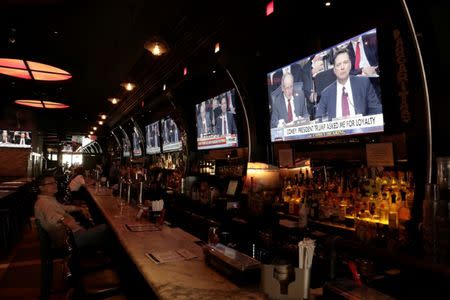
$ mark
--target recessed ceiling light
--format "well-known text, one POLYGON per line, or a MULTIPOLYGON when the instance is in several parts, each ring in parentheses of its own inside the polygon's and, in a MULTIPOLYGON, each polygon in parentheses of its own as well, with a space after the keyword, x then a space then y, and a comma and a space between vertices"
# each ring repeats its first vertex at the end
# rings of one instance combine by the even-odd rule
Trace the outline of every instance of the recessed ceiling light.
POLYGON ((96 125, 95 127, 94 125, 93 130, 96 131, 97 129, 96 125))
POLYGON ((113 104, 115 105, 116 104, 121 101, 119 100, 121 99, 115 98, 108 98, 108 102, 109 101, 113 104))
POLYGON ((166 89, 166 84, 163 84, 163 91, 167 90, 166 89))
POLYGON ((215 45, 214 49, 214 53, 218 53, 220 50, 220 44, 218 41, 215 45))
POLYGON ((105 120, 107 117, 107 115, 105 114, 103 114, 100 116, 102 120, 105 120))
POLYGON ((90 131, 90 135, 93 135, 95 133, 92 131, 90 131))
POLYGON ((120 85, 124 88, 126 89, 124 90, 131 91, 136 87, 136 85, 130 82, 124 82, 126 83, 123 83, 120 85))
POLYGON ((144 44, 144 48, 148 50, 150 52, 155 56, 160 56, 168 52, 169 50, 169 48, 166 42, 161 39, 155 37, 155 38, 150 39, 149 41, 144 44))
POLYGON ((329 7, 331 4, 331 2, 330 1, 326 1, 325 4, 325 6, 329 7))
POLYGON ((98 120, 98 123, 99 125, 103 125, 104 122, 100 120, 99 122, 98 120))

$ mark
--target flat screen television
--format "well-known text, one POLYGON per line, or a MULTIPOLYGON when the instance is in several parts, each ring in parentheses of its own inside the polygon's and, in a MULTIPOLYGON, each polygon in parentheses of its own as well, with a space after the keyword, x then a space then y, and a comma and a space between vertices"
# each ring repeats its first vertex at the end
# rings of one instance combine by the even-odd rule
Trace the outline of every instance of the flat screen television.
POLYGON ((198 150, 202 150, 219 148, 238 147, 238 135, 236 121, 235 88, 228 91, 195 105, 196 107, 197 143, 198 150))
POLYGON ((169 118, 168 118, 161 120, 162 134, 163 144, 162 146, 163 152, 179 151, 182 150, 182 142, 180 137, 180 133, 178 127, 173 119, 169 118))
POLYGON ((132 134, 133 144, 133 156, 142 156, 141 144, 141 140, 140 137, 135 128, 134 129, 132 134))
POLYGON ((372 29, 319 52, 285 66, 267 74, 270 114, 271 142, 343 136, 379 132, 384 132, 383 106, 381 101, 380 82, 380 70, 378 60, 378 46, 376 29, 372 29))
POLYGON ((0 147, 21 148, 31 148, 32 140, 32 136, 31 131, 15 130, 11 130, 1 129, 0 143, 0 147))
POLYGON ((160 136, 159 121, 147 125, 145 128, 146 136, 146 154, 156 154, 161 153, 160 140, 160 136))

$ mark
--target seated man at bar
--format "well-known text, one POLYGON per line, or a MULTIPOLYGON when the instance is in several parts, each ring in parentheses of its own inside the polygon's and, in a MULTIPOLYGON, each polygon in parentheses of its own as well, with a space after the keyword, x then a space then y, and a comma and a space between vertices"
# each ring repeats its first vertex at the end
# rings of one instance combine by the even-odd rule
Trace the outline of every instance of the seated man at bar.
POLYGON ((82 215, 90 221, 91 217, 87 208, 73 205, 64 205, 58 202, 56 198, 53 195, 56 190, 56 186, 52 185, 51 186, 47 185, 46 187, 38 197, 34 208, 35 212, 35 216, 40 222, 43 228, 47 231, 51 238, 55 248, 60 247, 64 245, 65 233, 64 225, 68 226, 72 231, 74 235, 76 245, 81 249, 86 248, 97 248, 108 244, 110 239, 108 227, 104 224, 96 225, 90 228, 83 227, 72 214, 77 213, 82 215))

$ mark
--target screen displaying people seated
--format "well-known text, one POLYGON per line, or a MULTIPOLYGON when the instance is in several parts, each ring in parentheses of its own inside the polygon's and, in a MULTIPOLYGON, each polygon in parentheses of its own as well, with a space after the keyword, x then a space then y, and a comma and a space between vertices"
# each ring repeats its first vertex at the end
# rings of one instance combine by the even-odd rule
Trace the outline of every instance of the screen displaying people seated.
POLYGON ((178 127, 173 119, 169 118, 165 119, 164 118, 161 122, 162 131, 163 147, 163 152, 178 151, 182 150, 182 144, 178 127))
POLYGON ((0 130, 1 132, 0 143, 0 147, 23 148, 31 148, 31 141, 32 143, 31 136, 32 136, 31 131, 13 130, 8 130, 2 129, 4 130, 0 130))
POLYGON ((133 156, 142 156, 142 149, 141 151, 140 143, 141 143, 139 135, 138 136, 137 132, 133 131, 132 135, 133 141, 133 156))
POLYGON ((151 124, 150 124, 145 127, 146 135, 146 154, 157 154, 161 152, 160 143, 160 139, 159 122, 155 122, 151 124))
POLYGON ((378 46, 376 29, 372 29, 333 46, 269 73, 267 75, 270 115, 271 141, 281 141, 329 137, 379 132, 384 131, 384 125, 380 86, 380 68, 378 60, 378 46))
POLYGON ((198 150, 221 148, 234 147, 238 147, 238 136, 236 122, 235 88, 217 96, 200 103, 196 105, 197 142, 198 150))

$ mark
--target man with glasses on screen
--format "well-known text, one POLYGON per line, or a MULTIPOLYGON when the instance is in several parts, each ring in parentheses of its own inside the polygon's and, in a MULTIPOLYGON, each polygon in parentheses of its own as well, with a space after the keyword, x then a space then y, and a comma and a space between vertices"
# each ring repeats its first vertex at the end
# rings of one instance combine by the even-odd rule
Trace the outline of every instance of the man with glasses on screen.
POLYGON ((206 111, 206 106, 205 102, 202 102, 199 106, 199 113, 197 117, 197 137, 202 137, 211 134, 212 130, 211 125, 211 120, 209 114, 210 113, 206 111))
POLYGON ((336 76, 336 81, 331 84, 322 91, 321 99, 317 107, 316 117, 321 117, 323 121, 334 118, 346 118, 358 115, 371 115, 383 113, 381 103, 369 79, 362 76, 350 76, 350 71, 352 67, 350 58, 347 48, 342 48, 335 53, 333 62, 334 66, 333 70, 336 76))
POLYGON ((286 72, 283 76, 281 82, 281 86, 282 92, 279 96, 275 98, 272 105, 271 122, 271 128, 283 127, 287 124, 291 123, 296 120, 305 119, 309 119, 309 114, 305 102, 305 98, 302 91, 294 93, 294 80, 293 76, 290 72, 286 72))

